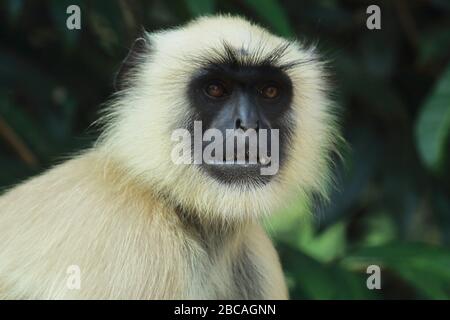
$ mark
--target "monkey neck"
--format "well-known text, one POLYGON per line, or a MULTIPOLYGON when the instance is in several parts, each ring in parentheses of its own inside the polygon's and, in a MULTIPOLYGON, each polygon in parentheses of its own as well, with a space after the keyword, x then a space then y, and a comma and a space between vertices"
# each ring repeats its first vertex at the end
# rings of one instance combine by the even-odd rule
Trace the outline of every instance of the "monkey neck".
POLYGON ((246 220, 232 221, 220 215, 214 215, 214 217, 210 217, 205 213, 188 208, 177 202, 170 196, 170 193, 158 192, 161 200, 173 215, 174 218, 181 227, 185 235, 199 244, 210 255, 218 254, 227 248, 236 248, 241 242, 248 226, 255 222, 246 220))
POLYGON ((194 240, 198 243, 206 250, 211 253, 220 249, 238 244, 242 239, 248 226, 254 223, 254 221, 246 220, 231 220, 219 214, 211 216, 204 212, 200 212, 190 209, 176 201, 169 191, 160 189, 156 185, 150 186, 146 183, 135 178, 129 176, 120 164, 111 159, 105 163, 102 160, 99 170, 102 176, 105 176, 114 181, 113 185, 124 192, 133 188, 134 194, 142 194, 142 198, 152 199, 159 202, 172 213, 172 216, 167 218, 181 227, 186 236, 194 240))
POLYGON ((174 212, 181 224, 186 234, 198 242, 208 253, 212 254, 221 252, 226 247, 232 247, 240 242, 244 234, 245 228, 252 222, 248 221, 231 222, 224 219, 205 220, 200 217, 202 217, 201 213, 186 209, 178 205, 174 206, 174 212))

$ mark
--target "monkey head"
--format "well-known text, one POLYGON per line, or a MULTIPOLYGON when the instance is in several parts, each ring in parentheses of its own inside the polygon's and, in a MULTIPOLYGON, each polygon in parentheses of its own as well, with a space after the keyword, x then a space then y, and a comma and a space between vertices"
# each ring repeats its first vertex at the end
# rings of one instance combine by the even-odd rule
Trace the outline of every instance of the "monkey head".
POLYGON ((291 196, 300 193, 307 196, 313 193, 326 194, 330 157, 339 135, 324 64, 313 47, 307 47, 296 41, 287 40, 271 34, 266 30, 239 17, 227 16, 201 17, 183 27, 146 34, 137 41, 124 65, 128 70, 119 82, 122 86, 113 101, 106 117, 107 128, 100 141, 102 149, 124 165, 129 175, 163 194, 175 204, 197 212, 207 219, 225 218, 230 221, 254 218, 268 213, 291 196), (179 163, 172 158, 177 144, 189 152, 184 152, 179 163), (181 141, 174 140, 174 132, 181 132, 181 141), (212 161, 204 161, 205 154, 211 151, 212 161), (241 137, 242 144, 236 142, 241 137))

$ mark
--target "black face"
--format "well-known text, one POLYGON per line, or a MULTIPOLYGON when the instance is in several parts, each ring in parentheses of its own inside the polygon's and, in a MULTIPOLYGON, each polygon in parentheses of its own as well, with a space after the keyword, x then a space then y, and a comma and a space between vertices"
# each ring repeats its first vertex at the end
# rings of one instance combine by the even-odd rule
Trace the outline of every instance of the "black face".
MULTIPOLYGON (((280 69, 269 65, 255 66, 232 66, 225 64, 215 64, 200 70, 198 74, 192 79, 188 89, 188 94, 194 115, 194 120, 202 122, 202 129, 203 133, 208 129, 214 128, 222 132, 224 139, 223 160, 228 162, 224 164, 211 164, 203 163, 200 167, 222 183, 247 183, 266 184, 274 175, 261 175, 261 168, 270 166, 274 157, 270 154, 272 141, 270 142, 271 130, 279 129, 279 162, 280 168, 283 161, 286 145, 289 139, 289 133, 293 129, 288 126, 292 97, 292 83, 289 77, 280 69), (251 129, 258 133, 263 129, 267 129, 267 137, 266 144, 269 157, 265 157, 258 152, 262 137, 258 135, 258 147, 255 155, 248 145, 249 139, 245 139, 245 161, 234 162, 229 160, 237 160, 238 148, 234 149, 234 159, 226 158, 226 153, 227 129, 231 129, 237 132, 244 133, 251 129)), ((209 142, 203 142, 204 149, 209 142)), ((191 135, 194 127, 190 127, 191 135)))

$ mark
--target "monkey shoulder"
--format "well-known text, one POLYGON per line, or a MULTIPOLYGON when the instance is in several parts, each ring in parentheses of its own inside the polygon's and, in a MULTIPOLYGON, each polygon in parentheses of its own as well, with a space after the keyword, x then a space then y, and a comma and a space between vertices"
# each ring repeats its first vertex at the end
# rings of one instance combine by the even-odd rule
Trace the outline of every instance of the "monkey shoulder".
POLYGON ((129 299, 148 298, 172 298, 178 294, 177 277, 181 275, 178 250, 164 250, 164 246, 177 245, 178 241, 164 218, 167 211, 152 194, 126 179, 120 169, 108 164, 108 160, 94 153, 87 153, 65 162, 42 174, 11 189, 0 197, 0 291, 9 288, 7 293, 0 292, 1 297, 52 298, 125 298, 129 299), (81 271, 81 290, 70 290, 67 286, 68 270, 75 266, 81 271), (161 278, 156 280, 155 273, 161 278), (161 282, 160 288, 157 281, 161 282))

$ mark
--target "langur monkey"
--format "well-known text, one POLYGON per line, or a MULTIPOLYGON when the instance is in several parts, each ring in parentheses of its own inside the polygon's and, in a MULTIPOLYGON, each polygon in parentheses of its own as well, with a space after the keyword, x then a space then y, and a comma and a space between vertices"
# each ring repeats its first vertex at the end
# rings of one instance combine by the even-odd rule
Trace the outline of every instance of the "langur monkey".
POLYGON ((48 171, 5 192, 0 198, 0 299, 288 299, 288 292, 277 253, 259 221, 297 195, 326 194, 331 154, 334 150, 339 134, 329 92, 326 67, 313 47, 281 38, 242 18, 233 16, 213 16, 200 18, 181 27, 146 34, 136 41, 119 74, 119 90, 112 98, 102 119, 103 131, 93 147, 78 154, 48 171), (176 165, 170 158, 175 143, 171 134, 180 127, 192 132, 194 121, 201 121, 203 129, 279 130, 279 171, 273 175, 261 175, 259 169, 268 164, 258 160, 256 164, 206 164, 176 165))

